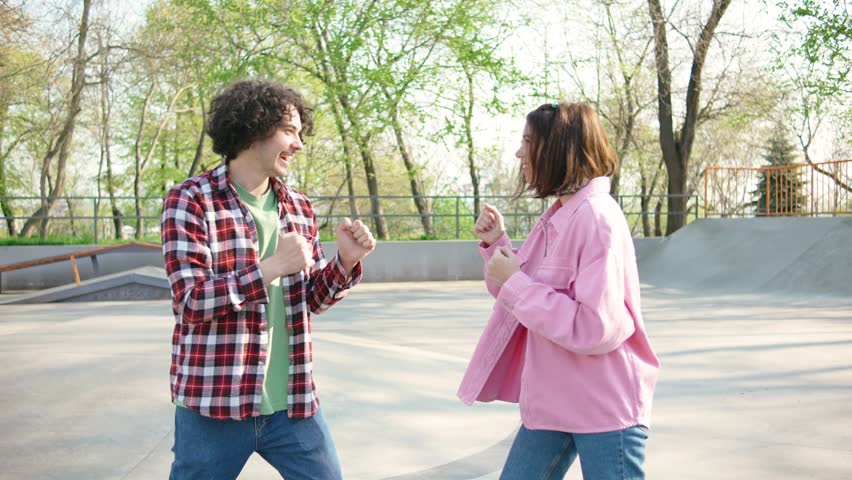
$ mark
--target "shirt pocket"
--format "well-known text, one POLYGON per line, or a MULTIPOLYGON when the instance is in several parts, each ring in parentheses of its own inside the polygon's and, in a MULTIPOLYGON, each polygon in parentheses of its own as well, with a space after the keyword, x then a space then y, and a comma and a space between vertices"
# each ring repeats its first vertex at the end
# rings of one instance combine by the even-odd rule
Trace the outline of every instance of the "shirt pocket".
POLYGON ((256 257, 246 217, 241 214, 236 214, 231 210, 223 209, 215 212, 214 222, 208 221, 209 243, 212 260, 212 269, 215 275, 224 275, 246 267, 252 263, 249 259, 256 257))
POLYGON ((573 288, 576 277, 576 270, 571 265, 572 259, 565 257, 559 257, 549 256, 544 263, 538 266, 533 276, 535 280, 546 285, 558 291, 567 292, 573 292, 573 288))
POLYGON ((294 219, 288 215, 286 217, 279 219, 279 229, 280 233, 294 232, 302 236, 307 240, 309 244, 312 244, 316 236, 312 224, 298 221, 294 221, 294 219))

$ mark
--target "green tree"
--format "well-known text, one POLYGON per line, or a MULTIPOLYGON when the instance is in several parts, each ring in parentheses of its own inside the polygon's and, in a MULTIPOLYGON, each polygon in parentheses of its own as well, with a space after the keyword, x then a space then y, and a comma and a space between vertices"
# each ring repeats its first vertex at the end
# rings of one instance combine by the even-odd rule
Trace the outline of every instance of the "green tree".
POLYGON ((74 53, 70 61, 72 70, 70 84, 63 93, 61 115, 57 131, 43 156, 40 167, 40 183, 41 205, 25 222, 20 232, 20 236, 29 236, 38 225, 42 236, 46 236, 50 212, 57 203, 64 191, 68 161, 71 154, 78 117, 82 109, 83 90, 86 85, 86 70, 91 57, 86 48, 90 24, 91 0, 83 0, 82 11, 76 28, 74 44, 68 45, 74 53))
POLYGON ((827 95, 833 95, 840 91, 848 93, 852 91, 847 81, 852 65, 852 18, 849 14, 849 8, 847 0, 798 0, 793 2, 783 1, 778 4, 782 11, 781 19, 789 28, 801 32, 801 42, 793 49, 795 53, 806 59, 810 63, 821 66, 819 74, 812 74, 809 79, 809 86, 827 95))
MULTIPOLYGON (((643 155, 636 147, 637 141, 636 136, 645 112, 653 105, 655 98, 653 86, 653 67, 649 61, 651 56, 653 37, 647 34, 647 20, 638 4, 622 4, 608 0, 597 0, 592 2, 587 23, 595 28, 595 48, 593 56, 571 57, 569 75, 578 89, 583 100, 593 105, 606 127, 619 160, 619 168, 612 177, 611 194, 619 193, 621 173, 628 163, 640 161, 643 155), (592 76, 581 70, 585 65, 594 68, 595 82, 589 86, 586 79, 592 76)), ((641 172, 647 166, 639 166, 641 172)), ((647 190, 653 191, 654 185, 647 190)))
POLYGON ((110 202, 110 210, 113 229, 113 237, 118 240, 123 239, 123 214, 116 197, 118 188, 116 176, 114 172, 113 137, 114 116, 113 111, 115 104, 116 72, 124 61, 116 57, 108 46, 113 36, 111 31, 96 31, 98 49, 103 53, 96 62, 99 88, 98 95, 98 104, 97 135, 100 148, 100 158, 97 179, 97 200, 95 204, 94 217, 99 215, 102 190, 105 186, 110 202))
POLYGON ((444 119, 446 125, 442 133, 448 134, 456 140, 456 146, 462 148, 474 199, 472 215, 475 219, 480 213, 481 180, 481 159, 489 147, 476 144, 476 114, 483 110, 491 114, 505 113, 519 101, 519 96, 515 94, 512 102, 505 102, 500 97, 501 91, 520 85, 526 78, 514 64, 514 59, 500 53, 500 47, 515 32, 515 25, 501 17, 502 8, 506 6, 503 2, 476 0, 462 3, 465 13, 453 27, 446 41, 448 52, 441 66, 442 80, 438 82, 438 96, 450 99, 442 105, 448 112, 444 119))
POLYGON ((788 139, 785 131, 780 127, 776 127, 768 141, 763 158, 769 166, 760 170, 757 190, 752 192, 755 199, 751 204, 755 209, 755 214, 759 216, 798 215, 806 210, 806 198, 803 190, 805 183, 799 170, 795 168, 788 168, 794 165, 796 157, 796 148, 788 139))
POLYGON ((805 162, 812 165, 814 170, 832 179, 838 189, 852 192, 852 184, 814 162, 811 155, 811 148, 825 123, 834 123, 834 133, 837 139, 847 139, 852 136, 849 112, 852 108, 852 92, 848 80, 852 59, 849 52, 852 47, 852 20, 849 16, 847 2, 836 0, 800 0, 796 2, 782 2, 778 4, 783 10, 780 19, 787 27, 787 31, 775 36, 774 45, 777 57, 775 70, 780 72, 787 88, 788 115, 798 137, 805 162))
POLYGON ((31 23, 23 11, 22 6, 4 2, 0 6, 0 205, 9 237, 17 235, 16 210, 8 197, 22 184, 25 169, 12 161, 17 147, 34 135, 34 129, 25 116, 21 114, 22 106, 41 86, 35 79, 33 65, 38 63, 37 54, 26 47, 29 39, 27 33, 31 23))

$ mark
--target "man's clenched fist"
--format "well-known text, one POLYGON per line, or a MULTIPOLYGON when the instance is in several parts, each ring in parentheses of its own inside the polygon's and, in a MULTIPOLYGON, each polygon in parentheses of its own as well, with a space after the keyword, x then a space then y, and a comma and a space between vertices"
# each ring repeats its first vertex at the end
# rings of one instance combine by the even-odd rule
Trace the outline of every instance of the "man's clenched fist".
POLYGON ((343 264, 344 269, 349 273, 354 268, 356 264, 372 252, 376 246, 376 242, 368 227, 364 223, 359 220, 352 221, 348 218, 344 218, 336 230, 338 249, 338 253, 343 264))

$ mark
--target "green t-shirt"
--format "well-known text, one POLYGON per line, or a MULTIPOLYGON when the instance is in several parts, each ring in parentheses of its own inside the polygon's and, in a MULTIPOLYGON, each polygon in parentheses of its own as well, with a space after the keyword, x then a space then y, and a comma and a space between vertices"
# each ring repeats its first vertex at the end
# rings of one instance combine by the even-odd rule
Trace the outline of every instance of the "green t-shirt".
MULTIPOLYGON (((266 287, 268 299, 266 314, 268 326, 268 341, 267 358, 260 413, 265 416, 288 408, 289 352, 289 334, 286 323, 283 287, 279 276, 266 287)), ((254 221, 257 230, 259 257, 262 261, 276 252, 279 228, 278 199, 272 188, 260 196, 253 195, 235 183, 233 183, 241 201, 246 205, 254 221)), ((175 405, 184 406, 182 402, 175 400, 175 405)))
MULTIPOLYGON (((268 344, 266 368, 260 413, 266 415, 288 409, 289 337, 285 316, 284 294, 280 276, 272 281, 267 287, 268 304, 266 314, 268 326, 268 344)), ((247 207, 254 221, 257 231, 259 256, 262 261, 276 252, 279 229, 278 199, 272 188, 260 196, 253 195, 235 183, 233 184, 240 198, 247 207)))

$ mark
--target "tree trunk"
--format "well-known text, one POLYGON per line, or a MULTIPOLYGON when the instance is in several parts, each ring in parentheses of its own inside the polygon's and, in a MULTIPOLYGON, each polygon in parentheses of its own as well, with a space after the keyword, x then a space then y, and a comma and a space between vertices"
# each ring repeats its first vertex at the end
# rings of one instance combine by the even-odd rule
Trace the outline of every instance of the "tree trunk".
POLYGON ((109 147, 111 140, 111 136, 107 126, 106 133, 106 166, 107 190, 110 200, 113 225, 114 225, 114 239, 119 240, 124 238, 123 227, 123 215, 117 204, 116 195, 116 187, 112 169, 112 164, 111 151, 109 147))
POLYGON ((668 205, 666 234, 670 235, 686 224, 686 198, 687 175, 692 148, 695 136, 701 89, 701 77, 708 50, 716 28, 731 0, 720 0, 714 1, 709 18, 703 27, 695 46, 689 83, 687 89, 684 122, 679 132, 675 133, 673 119, 671 93, 672 78, 670 70, 666 28, 667 20, 664 16, 659 0, 648 0, 650 17, 653 25, 656 67, 658 83, 658 118, 660 126, 660 142, 662 153, 668 173, 668 205))
POLYGON ((8 194, 6 164, 7 153, 3 151, 5 125, 8 109, 8 103, 4 92, 0 92, 0 208, 6 223, 7 232, 11 238, 17 235, 16 221, 13 209, 11 207, 9 199, 5 198, 8 194))
POLYGON ((188 173, 188 177, 194 177, 198 171, 203 154, 206 137, 205 127, 207 120, 207 114, 205 106, 205 102, 203 96, 199 94, 199 100, 201 107, 202 119, 196 151, 190 169, 188 173))
POLYGON ((468 86, 466 102, 464 114, 464 129, 465 139, 467 146, 467 160, 474 198, 474 210, 473 219, 478 218, 480 211, 480 179, 478 170, 475 160, 475 150, 472 132, 472 120, 475 100, 474 93, 474 78, 465 65, 464 71, 468 82, 468 86))
POLYGON ((650 205, 651 196, 648 193, 647 178, 644 172, 640 172, 640 212, 643 230, 643 236, 647 238, 651 236, 651 232, 650 217, 648 209, 650 205))
POLYGON ((399 121, 398 105, 393 105, 391 109, 391 120, 395 135, 398 150, 405 166, 409 180, 413 200, 420 216, 424 234, 428 237, 434 237, 434 232, 429 202, 423 195, 416 166, 412 160, 406 146, 404 139, 401 125, 399 121))
POLYGON ((385 219, 382 205, 379 196, 379 191, 378 184, 374 162, 372 157, 372 153, 367 145, 359 145, 366 176, 368 191, 370 195, 371 212, 373 217, 375 230, 379 239, 385 240, 389 239, 389 231, 385 219))
MULTIPOLYGON (((649 216, 649 208, 656 190, 660 174, 663 167, 663 161, 661 158, 659 163, 654 170, 654 174, 649 183, 648 175, 641 162, 639 166, 642 193, 640 200, 642 213, 643 235, 647 237, 651 237, 651 228, 649 216)), ((658 207, 661 207, 661 202, 658 202, 658 207)), ((654 220, 658 223, 658 219, 654 220)))
POLYGON ((355 112, 352 112, 348 103, 348 99, 342 95, 339 99, 343 112, 347 117, 352 128, 352 135, 359 149, 365 171, 367 186, 370 197, 371 211, 373 219, 374 228, 379 239, 385 240, 389 239, 389 233, 379 195, 379 190, 377 176, 371 149, 370 150, 369 141, 363 133, 355 112))
MULTIPOLYGON (((106 172, 106 187, 110 200, 112 219, 114 230, 114 237, 117 241, 123 238, 122 223, 122 215, 116 204, 115 192, 116 188, 114 181, 112 170, 111 145, 111 100, 109 88, 110 75, 108 55, 102 59, 100 75, 100 102, 102 127, 101 138, 101 153, 102 165, 105 164, 106 172)), ((100 205, 100 197, 101 177, 99 168, 98 185, 98 199, 96 203, 95 217, 97 218, 100 205)), ((102 39, 99 35, 99 51, 105 51, 102 39)))
MULTIPOLYGON (((314 58, 320 68, 319 72, 308 70, 310 74, 322 82, 326 88, 326 98, 332 109, 336 127, 341 138, 344 155, 346 181, 349 198, 350 215, 355 219, 360 216, 355 195, 353 172, 352 166, 355 162, 350 132, 344 119, 349 117, 347 93, 337 91, 337 83, 338 70, 328 63, 330 55, 327 47, 328 43, 325 32, 318 22, 314 22, 311 26, 311 32, 316 43, 316 51, 320 52, 314 58)), ((347 85, 344 71, 340 84, 347 85)))
POLYGON ((354 218, 360 217, 360 214, 355 194, 353 174, 352 163, 351 158, 348 156, 352 153, 345 153, 344 161, 345 165, 345 169, 346 183, 348 195, 348 202, 350 211, 350 215, 354 218))
POLYGON ((813 163, 808 153, 806 152, 805 158, 807 163, 813 167, 816 171, 831 179, 834 184, 839 188, 835 190, 835 194, 839 194, 839 190, 844 190, 848 192, 852 192, 852 184, 849 184, 842 181, 840 176, 835 172, 831 172, 822 168, 817 164, 813 163))
POLYGON ((633 143, 633 135, 635 123, 635 117, 640 112, 635 112, 636 109, 631 90, 633 88, 628 78, 625 78, 625 92, 627 108, 625 114, 627 118, 622 135, 621 141, 617 151, 618 155, 618 160, 616 169, 612 176, 610 192, 611 195, 617 195, 619 191, 620 185, 621 171, 631 144, 633 143))
POLYGON ((344 154, 345 172, 350 214, 353 218, 358 218, 360 215, 356 201, 352 168, 353 160, 353 153, 351 147, 352 143, 337 101, 333 97, 329 96, 328 100, 332 108, 334 120, 340 136, 344 154))
POLYGON ((670 235, 680 228, 685 225, 687 200, 686 189, 687 178, 686 173, 681 167, 680 163, 672 164, 668 169, 668 184, 667 215, 666 236, 670 235), (676 222, 676 227, 672 226, 671 222, 676 222))
POLYGON ((144 169, 143 164, 154 148, 155 144, 150 145, 145 159, 143 159, 142 148, 142 139, 147 119, 148 110, 151 100, 156 89, 156 79, 152 79, 151 85, 146 95, 143 103, 141 115, 134 146, 135 155, 134 156, 134 205, 136 221, 136 230, 134 236, 137 240, 141 239, 143 235, 142 202, 141 198, 142 192, 142 174, 144 169))
POLYGON ((658 200, 655 208, 654 225, 655 225, 654 230, 654 237, 661 237, 662 235, 661 219, 662 201, 658 200))
POLYGON ((618 163, 617 167, 611 178, 611 183, 610 194, 614 196, 618 194, 620 186, 620 182, 621 174, 620 176, 621 166, 621 162, 624 157, 619 155, 618 163))
POLYGON ((167 116, 172 113, 179 98, 191 86, 183 85, 177 89, 170 101, 169 107, 159 120, 150 144, 143 157, 142 150, 142 142, 150 103, 157 86, 157 80, 154 78, 144 100, 143 106, 134 146, 135 157, 134 194, 135 200, 136 228, 135 239, 141 239, 143 235, 142 194, 142 175, 159 144, 159 140, 166 123, 167 116))
POLYGON ((71 235, 73 238, 77 236, 75 220, 75 216, 72 202, 70 198, 65 197, 68 210, 69 221, 70 221, 71 235))
POLYGON ((40 217, 37 221, 39 224, 39 233, 40 239, 44 240, 47 237, 50 218, 49 213, 51 208, 49 208, 47 192, 51 192, 53 188, 50 176, 49 169, 43 169, 41 179, 41 207, 46 213, 40 216, 40 217))
POLYGON ((29 236, 37 224, 42 224, 42 234, 45 234, 47 217, 53 207, 62 193, 65 177, 65 170, 73 139, 77 118, 81 110, 80 105, 85 82, 86 57, 85 48, 89 25, 89 16, 91 0, 83 0, 83 8, 78 35, 77 51, 73 66, 71 93, 66 120, 55 145, 49 150, 44 159, 45 172, 49 171, 50 164, 54 158, 58 159, 57 167, 56 182, 50 189, 50 193, 44 200, 41 206, 26 222, 21 231, 20 236, 29 236))
POLYGON ((142 238, 144 225, 143 226, 142 209, 142 201, 141 196, 142 190, 141 186, 142 182, 141 177, 142 173, 141 164, 138 160, 135 165, 134 188, 134 203, 136 218, 136 229, 134 237, 138 240, 142 238))

